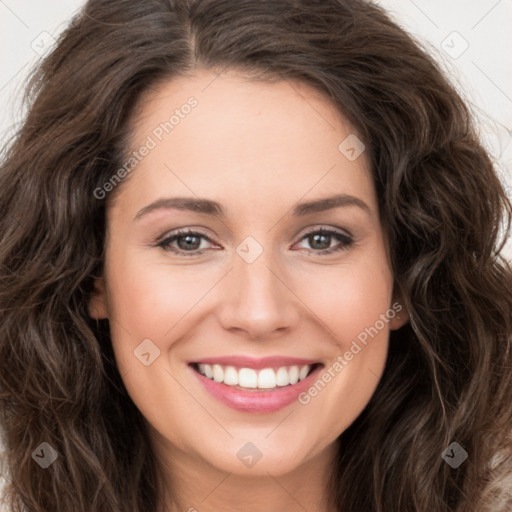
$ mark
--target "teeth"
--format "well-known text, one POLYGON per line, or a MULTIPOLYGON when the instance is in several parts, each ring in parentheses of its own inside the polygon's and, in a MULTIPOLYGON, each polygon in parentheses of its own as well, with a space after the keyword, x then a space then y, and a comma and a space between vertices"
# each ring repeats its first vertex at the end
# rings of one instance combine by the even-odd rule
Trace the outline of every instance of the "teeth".
POLYGON ((289 375, 290 383, 291 385, 296 384, 299 380, 299 368, 296 366, 292 366, 291 368, 290 366, 289 375))
POLYGON ((230 366, 229 366, 225 368, 224 377, 224 382, 225 384, 235 386, 239 384, 239 377, 238 373, 234 367, 230 366))
POLYGON ((208 364, 198 364, 199 373, 216 382, 222 382, 227 385, 253 389, 271 389, 295 384, 300 381, 306 378, 312 367, 311 365, 295 366, 272 368, 267 368, 257 371, 250 368, 242 368, 238 369, 232 366, 224 366, 216 364, 212 365, 208 364))
POLYGON ((211 365, 200 364, 199 366, 199 370, 202 374, 211 379, 213 378, 213 373, 211 365))
POLYGON ((257 388, 258 377, 256 371, 252 369, 247 368, 243 368, 239 370, 238 375, 239 384, 241 387, 252 388, 257 388))
POLYGON ((306 365, 302 367, 299 372, 299 380, 303 380, 307 376, 309 371, 309 367, 306 365))
POLYGON ((276 374, 276 382, 278 386, 285 386, 290 384, 289 374, 286 368, 280 367, 282 368, 279 368, 276 374))
POLYGON ((223 382, 224 378, 224 372, 223 368, 219 365, 213 365, 213 380, 217 382, 223 382))
POLYGON ((263 388, 268 389, 275 388, 277 379, 274 370, 270 368, 268 368, 260 371, 258 375, 258 388, 263 388))

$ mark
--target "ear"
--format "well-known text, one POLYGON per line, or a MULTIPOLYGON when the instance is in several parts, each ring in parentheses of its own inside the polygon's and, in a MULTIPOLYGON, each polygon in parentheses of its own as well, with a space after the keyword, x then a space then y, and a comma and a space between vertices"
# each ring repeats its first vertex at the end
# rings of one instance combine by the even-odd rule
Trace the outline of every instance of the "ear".
POLYGON ((390 312, 394 312, 394 316, 392 318, 390 313, 390 320, 389 325, 391 330, 395 330, 399 329, 408 322, 410 318, 409 313, 403 302, 401 293, 397 292, 393 294, 392 304, 390 308, 390 312))
POLYGON ((104 279, 102 278, 96 278, 94 282, 94 289, 90 297, 88 307, 90 317, 97 320, 102 319, 108 318, 108 309, 106 292, 104 279))

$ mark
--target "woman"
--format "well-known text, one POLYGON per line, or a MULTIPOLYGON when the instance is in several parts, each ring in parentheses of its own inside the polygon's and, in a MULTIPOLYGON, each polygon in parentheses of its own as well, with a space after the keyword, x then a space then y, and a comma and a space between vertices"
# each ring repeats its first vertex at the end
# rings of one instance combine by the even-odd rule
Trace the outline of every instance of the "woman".
POLYGON ((34 75, 27 90, 29 116, 4 157, 1 170, 0 423, 6 448, 4 466, 9 482, 5 498, 11 510, 78 511, 277 510, 340 511, 507 511, 512 505, 512 353, 512 272, 501 253, 512 210, 490 160, 477 138, 467 108, 431 59, 377 6, 359 1, 136 0, 90 0, 34 75))

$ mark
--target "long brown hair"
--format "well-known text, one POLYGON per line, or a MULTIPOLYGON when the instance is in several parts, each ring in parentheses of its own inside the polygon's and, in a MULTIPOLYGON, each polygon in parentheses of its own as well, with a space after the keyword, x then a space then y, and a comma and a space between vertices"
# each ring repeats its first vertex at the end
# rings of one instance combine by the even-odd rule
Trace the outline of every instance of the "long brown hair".
POLYGON ((411 318, 409 324, 391 334, 386 370, 368 406, 338 440, 339 451, 329 486, 333 504, 342 512, 414 512, 504 512, 512 509, 512 270, 501 255, 504 238, 509 232, 512 209, 489 157, 478 140, 468 108, 432 60, 379 6, 356 0, 90 0, 59 39, 55 48, 35 69, 26 90, 27 117, 3 152, 0 179, 0 432, 4 441, 5 501, 13 512, 154 512, 159 500, 157 470, 142 416, 129 397, 115 363, 106 321, 93 322, 86 311, 94 277, 102 273, 107 201, 94 194, 126 161, 130 131, 130 115, 143 92, 157 83, 199 68, 238 68, 259 79, 302 80, 325 92, 365 141, 377 191, 382 222, 389 244, 393 274, 411 318), (49 469, 42 470, 30 456, 45 441, 60 455, 49 469), (469 457, 455 470, 441 455, 454 441, 469 457))

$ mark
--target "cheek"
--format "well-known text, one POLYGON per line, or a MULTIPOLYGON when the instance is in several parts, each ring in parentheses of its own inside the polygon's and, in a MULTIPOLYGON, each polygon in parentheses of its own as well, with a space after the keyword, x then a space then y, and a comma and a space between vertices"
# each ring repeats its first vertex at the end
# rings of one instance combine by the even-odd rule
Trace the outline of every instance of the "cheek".
MULTIPOLYGON (((171 430, 180 422, 189 421, 190 397, 182 388, 169 363, 166 352, 191 328, 188 316, 201 299, 213 285, 215 281, 209 283, 206 275, 201 276, 190 266, 186 268, 145 262, 143 257, 132 255, 123 256, 113 253, 111 261, 116 261, 116 266, 110 265, 107 277, 109 294, 109 308, 111 336, 116 362, 129 396, 146 419, 153 425, 159 425, 164 432, 171 430), (144 351, 150 353, 151 363, 147 366, 138 359, 134 353, 143 353, 139 348, 144 340, 151 340, 157 348, 146 344, 144 351), (176 417, 167 415, 168 410, 181 411, 176 417)), ((180 439, 173 436, 173 442, 179 446, 180 439)), ((201 425, 201 416, 195 420, 201 425)))
POLYGON ((154 339, 159 345, 164 342, 175 325, 193 309, 218 279, 210 273, 202 273, 190 266, 173 266, 160 263, 146 262, 144 258, 135 256, 121 260, 109 274, 109 307, 111 314, 121 326, 140 342, 144 338, 154 339))
POLYGON ((391 308, 392 286, 393 280, 384 252, 376 250, 358 258, 347 260, 346 264, 328 269, 323 268, 303 273, 299 294, 304 301, 323 327, 321 332, 331 334, 322 341, 329 341, 331 360, 315 383, 303 395, 301 401, 312 417, 325 417, 323 426, 334 438, 347 428, 367 405, 377 386, 384 369, 387 355, 389 332, 388 319, 395 313, 391 308), (325 411, 332 411, 328 416, 325 411))
POLYGON ((385 315, 391 306, 392 284, 392 277, 384 257, 378 257, 379 251, 375 251, 372 257, 355 258, 339 266, 325 267, 311 267, 302 273, 301 278, 296 281, 297 294, 302 298, 308 309, 313 312, 312 318, 317 318, 331 335, 331 342, 337 347, 339 352, 347 350, 352 340, 365 337, 363 333, 377 323, 379 330, 387 330, 382 327, 381 315, 385 315))

